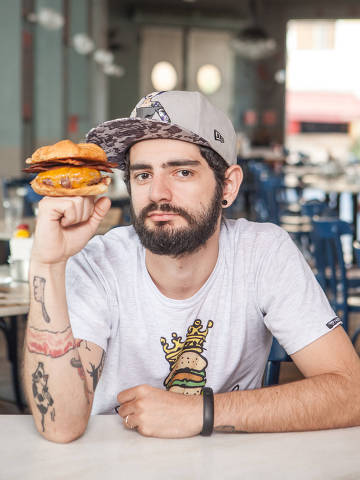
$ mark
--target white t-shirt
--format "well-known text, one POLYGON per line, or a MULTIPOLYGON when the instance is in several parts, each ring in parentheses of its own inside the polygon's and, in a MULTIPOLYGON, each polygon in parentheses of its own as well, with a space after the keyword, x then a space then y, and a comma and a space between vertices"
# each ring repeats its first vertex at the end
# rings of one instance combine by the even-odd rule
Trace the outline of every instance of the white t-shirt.
POLYGON ((95 393, 92 414, 112 413, 118 393, 124 389, 145 383, 160 388, 166 388, 186 394, 199 393, 204 384, 213 388, 214 393, 259 388, 274 335, 289 354, 293 354, 329 331, 340 323, 306 262, 286 232, 274 225, 238 220, 225 220, 221 228, 218 260, 209 278, 196 294, 184 300, 175 300, 164 296, 153 283, 145 264, 145 251, 132 226, 115 228, 103 236, 95 236, 82 251, 68 261, 66 276, 67 302, 74 337, 93 342, 106 351, 104 368, 95 393))

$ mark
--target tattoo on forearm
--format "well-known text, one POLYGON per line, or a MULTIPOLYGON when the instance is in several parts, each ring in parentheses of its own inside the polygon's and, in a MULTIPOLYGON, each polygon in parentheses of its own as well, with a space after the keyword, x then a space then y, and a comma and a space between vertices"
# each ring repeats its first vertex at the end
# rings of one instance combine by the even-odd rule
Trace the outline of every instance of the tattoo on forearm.
POLYGON ((42 309, 42 314, 45 321, 45 322, 50 323, 50 318, 46 310, 45 306, 44 293, 45 285, 46 281, 44 277, 34 276, 33 281, 34 297, 35 301, 41 303, 42 309))
POLYGON ((55 422, 55 410, 53 406, 54 401, 49 392, 48 391, 48 376, 49 375, 45 374, 43 362, 39 362, 36 370, 32 375, 32 388, 33 394, 35 401, 37 407, 42 416, 41 423, 43 433, 45 430, 45 416, 50 410, 50 415, 51 421, 55 422))
POLYGON ((87 371, 90 375, 90 376, 93 380, 93 392, 95 392, 96 387, 100 378, 104 365, 105 357, 105 352, 103 351, 99 364, 96 368, 95 365, 90 362, 91 371, 87 370, 87 371))
POLYGON ((85 376, 85 372, 81 362, 80 358, 73 357, 72 359, 71 357, 70 364, 75 368, 77 368, 78 374, 83 383, 85 395, 87 400, 88 404, 90 403, 89 399, 89 395, 90 395, 94 392, 92 392, 87 388, 87 384, 85 376))
POLYGON ((75 341, 72 332, 70 324, 64 331, 53 331, 38 329, 30 326, 28 329, 27 338, 27 347, 30 352, 41 354, 54 358, 60 357, 66 354, 67 352, 76 348, 81 344, 81 340, 75 341))
POLYGON ((229 425, 221 425, 214 427, 214 431, 224 433, 248 433, 246 432, 241 430, 237 430, 235 426, 229 425))

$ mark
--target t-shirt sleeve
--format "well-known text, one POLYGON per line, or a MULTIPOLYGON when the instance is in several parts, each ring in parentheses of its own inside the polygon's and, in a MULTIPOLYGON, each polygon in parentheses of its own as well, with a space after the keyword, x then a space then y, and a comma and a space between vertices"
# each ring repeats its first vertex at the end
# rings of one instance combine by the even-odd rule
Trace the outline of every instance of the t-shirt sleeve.
POLYGON ((264 321, 267 327, 289 354, 295 353, 342 323, 331 307, 323 291, 303 256, 287 233, 282 231, 280 236, 274 238, 273 243, 268 249, 263 258, 262 264, 258 271, 257 288, 258 302, 264 316, 264 321))
POLYGON ((107 345, 111 330, 111 303, 109 297, 109 290, 99 268, 89 260, 84 252, 81 252, 69 259, 66 269, 66 293, 69 316, 74 337, 90 341, 96 344, 106 351, 107 345))

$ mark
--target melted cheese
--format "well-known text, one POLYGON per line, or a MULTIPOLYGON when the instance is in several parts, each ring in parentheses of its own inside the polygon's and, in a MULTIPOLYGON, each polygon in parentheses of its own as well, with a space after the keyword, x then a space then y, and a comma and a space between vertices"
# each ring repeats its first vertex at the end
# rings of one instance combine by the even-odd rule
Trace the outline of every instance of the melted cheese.
POLYGON ((66 166, 58 168, 39 173, 38 177, 38 181, 46 183, 46 180, 50 180, 54 187, 77 188, 86 185, 90 182, 94 180, 101 180, 101 174, 98 170, 86 167, 70 167, 66 166), (69 187, 67 185, 70 180, 69 187))

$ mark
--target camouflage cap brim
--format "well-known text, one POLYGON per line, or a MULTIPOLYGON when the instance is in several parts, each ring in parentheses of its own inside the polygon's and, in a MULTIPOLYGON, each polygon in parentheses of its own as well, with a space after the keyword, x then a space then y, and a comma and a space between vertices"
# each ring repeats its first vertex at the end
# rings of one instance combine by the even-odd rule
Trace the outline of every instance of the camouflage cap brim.
POLYGON ((171 124, 149 119, 129 118, 121 118, 102 123, 88 132, 86 139, 87 142, 96 144, 102 148, 106 153, 109 161, 118 163, 118 168, 124 170, 125 166, 124 156, 127 150, 134 144, 140 141, 150 139, 169 139, 180 140, 211 148, 210 144, 203 138, 192 132, 184 129, 175 124, 171 124))

